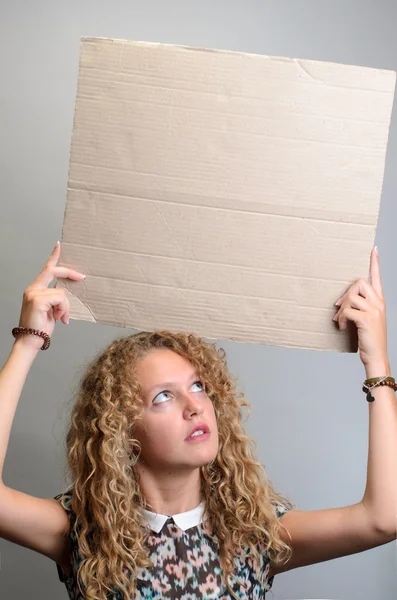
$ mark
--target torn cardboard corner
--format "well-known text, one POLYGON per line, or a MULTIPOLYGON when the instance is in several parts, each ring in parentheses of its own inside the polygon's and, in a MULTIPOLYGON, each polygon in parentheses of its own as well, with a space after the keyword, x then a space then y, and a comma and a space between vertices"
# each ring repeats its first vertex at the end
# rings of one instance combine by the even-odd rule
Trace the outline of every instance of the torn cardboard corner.
POLYGON ((82 38, 80 65, 60 263, 88 274, 84 282, 66 282, 72 318, 143 330, 167 329, 193 333, 211 339, 221 339, 323 350, 357 351, 355 328, 340 331, 332 319, 336 311, 333 303, 357 278, 368 277, 370 252, 375 239, 396 75, 394 71, 306 60, 97 38, 82 38))

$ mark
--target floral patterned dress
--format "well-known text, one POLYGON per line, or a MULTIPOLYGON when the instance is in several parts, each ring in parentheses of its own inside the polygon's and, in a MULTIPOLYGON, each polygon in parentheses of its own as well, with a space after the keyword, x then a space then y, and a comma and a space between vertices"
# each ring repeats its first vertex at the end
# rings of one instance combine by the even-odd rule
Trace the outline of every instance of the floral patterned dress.
MULTIPOLYGON (((137 575, 137 586, 135 600, 154 600, 167 599, 190 600, 228 600, 232 598, 226 587, 221 580, 221 570, 216 544, 204 531, 201 518, 204 512, 203 502, 197 508, 171 517, 144 511, 151 531, 146 544, 154 567, 139 569, 137 575)), ((261 583, 256 577, 252 559, 238 555, 234 558, 235 564, 235 574, 237 581, 230 579, 231 586, 238 598, 249 600, 262 600, 273 585, 274 577, 268 578, 270 564, 266 555, 260 554, 260 579, 266 583, 261 583)), ((72 490, 55 497, 67 511, 71 527, 70 531, 71 545, 71 559, 69 576, 65 576, 60 565, 56 564, 60 581, 65 584, 70 600, 84 600, 79 591, 76 578, 80 560, 76 537, 72 529, 75 517, 71 507, 72 490)), ((278 519, 289 509, 279 504, 275 504, 275 511, 278 519)), ((122 600, 122 593, 116 591, 108 596, 109 600, 122 600)))

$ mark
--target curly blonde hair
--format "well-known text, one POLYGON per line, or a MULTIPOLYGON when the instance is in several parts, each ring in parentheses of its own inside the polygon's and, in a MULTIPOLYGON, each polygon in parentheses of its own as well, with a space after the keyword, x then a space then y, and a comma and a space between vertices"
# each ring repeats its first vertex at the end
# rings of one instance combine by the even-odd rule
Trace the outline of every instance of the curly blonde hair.
POLYGON ((202 495, 206 500, 206 512, 213 534, 212 538, 217 540, 220 563, 228 590, 237 599, 229 584, 229 575, 233 578, 235 549, 248 548, 255 564, 259 565, 259 552, 266 552, 272 564, 278 566, 287 562, 292 554, 291 548, 281 539, 280 530, 283 526, 276 517, 274 504, 279 503, 290 509, 294 506, 285 498, 275 492, 262 466, 255 458, 252 445, 256 445, 245 433, 242 423, 241 407, 251 408, 242 393, 236 391, 236 379, 228 370, 225 351, 195 335, 161 330, 153 332, 142 332, 115 340, 88 365, 82 377, 71 411, 71 420, 66 436, 67 463, 65 476, 71 480, 73 489, 72 508, 75 518, 74 528, 81 560, 77 575, 79 591, 86 600, 105 600, 108 592, 121 591, 125 600, 135 597, 137 568, 153 566, 144 544, 149 531, 145 526, 144 509, 147 505, 139 484, 139 475, 134 467, 141 451, 138 440, 134 436, 134 426, 144 414, 140 386, 136 376, 137 363, 153 348, 168 348, 189 360, 204 384, 207 395, 212 400, 218 425, 219 445, 216 459, 200 467, 202 495))

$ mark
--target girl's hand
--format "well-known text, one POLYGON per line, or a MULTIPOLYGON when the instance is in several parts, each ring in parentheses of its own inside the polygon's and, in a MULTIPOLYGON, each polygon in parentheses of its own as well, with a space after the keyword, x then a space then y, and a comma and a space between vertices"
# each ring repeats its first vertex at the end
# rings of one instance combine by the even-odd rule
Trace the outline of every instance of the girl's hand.
MULTIPOLYGON (((338 322, 341 330, 347 328, 347 320, 351 320, 356 324, 357 328, 360 357, 367 371, 372 370, 388 369, 388 364, 386 310, 380 274, 380 265, 377 250, 372 248, 370 264, 370 283, 365 279, 360 279, 353 283, 335 304, 340 307, 333 319, 338 322)), ((380 371, 378 375, 371 374, 367 376, 382 376, 386 374, 380 371)))
MULTIPOLYGON (((24 291, 23 300, 19 323, 19 327, 25 327, 43 331, 50 336, 54 329, 56 320, 60 320, 65 324, 69 322, 70 306, 64 289, 48 288, 49 284, 56 278, 63 278, 78 281, 84 280, 84 275, 69 268, 56 266, 58 260, 60 255, 60 244, 58 241, 39 275, 24 291)), ((34 335, 23 335, 18 337, 17 340, 39 349, 41 348, 44 342, 42 338, 34 335)))

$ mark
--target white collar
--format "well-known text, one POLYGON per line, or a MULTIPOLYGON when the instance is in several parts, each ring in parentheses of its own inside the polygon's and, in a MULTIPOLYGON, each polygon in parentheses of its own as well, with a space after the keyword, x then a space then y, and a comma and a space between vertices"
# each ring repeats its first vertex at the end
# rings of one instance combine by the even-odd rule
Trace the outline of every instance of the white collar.
MULTIPOLYGON (((202 522, 202 517, 205 509, 205 505, 204 501, 194 509, 174 515, 172 517, 177 527, 185 531, 190 528, 196 526, 202 522)), ((159 533, 170 516, 168 515, 157 514, 144 509, 144 513, 150 528, 157 533, 159 533)))

